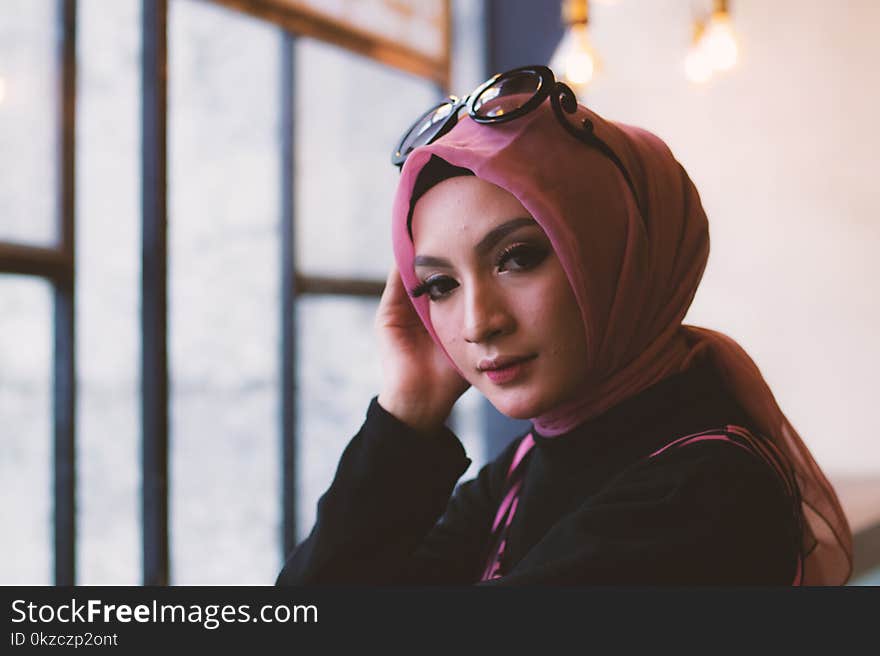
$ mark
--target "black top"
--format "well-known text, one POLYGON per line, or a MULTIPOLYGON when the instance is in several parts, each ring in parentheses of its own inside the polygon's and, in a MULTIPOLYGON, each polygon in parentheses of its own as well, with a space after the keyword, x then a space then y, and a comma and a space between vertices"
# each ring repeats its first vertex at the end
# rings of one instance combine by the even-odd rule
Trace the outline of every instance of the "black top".
MULTIPOLYGON (((795 574, 799 542, 798 508, 771 467, 763 459, 731 443, 716 441, 697 442, 647 460, 647 456, 678 437, 731 424, 748 427, 748 421, 708 366, 702 365, 664 380, 566 434, 548 438, 533 432, 535 443, 525 462, 525 478, 502 560, 504 576, 482 585, 529 584, 791 584, 795 574)), ((308 538, 293 551, 276 582, 281 585, 336 583, 389 584, 477 584, 489 554, 489 531, 505 489, 507 470, 520 439, 515 440, 473 479, 453 488, 470 463, 458 438, 445 427, 432 435, 416 432, 385 411, 373 398, 365 422, 344 451, 333 482, 319 502, 317 520, 308 538)))

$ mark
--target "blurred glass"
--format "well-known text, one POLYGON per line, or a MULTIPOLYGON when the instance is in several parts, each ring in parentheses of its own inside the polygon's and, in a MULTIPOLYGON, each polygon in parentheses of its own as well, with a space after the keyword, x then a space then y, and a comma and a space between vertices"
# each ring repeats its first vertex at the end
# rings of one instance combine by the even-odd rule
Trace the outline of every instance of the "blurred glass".
POLYGON ((52 373, 53 320, 52 291, 50 285, 43 280, 21 276, 0 275, 0 524, 3 528, 3 538, 0 542, 0 585, 51 585, 54 579, 52 496, 53 492, 52 373))
POLYGON ((854 586, 880 586, 880 567, 877 567, 862 573, 858 576, 853 578, 847 585, 854 586))
POLYGON ((384 279, 391 264, 390 215, 393 195, 400 172, 390 161, 392 150, 412 123, 443 95, 434 84, 342 50, 310 39, 297 39, 295 53, 295 143, 296 153, 295 176, 296 245, 299 270, 311 274, 368 277, 384 279))
POLYGON ((298 415, 297 474, 298 486, 297 493, 298 539, 305 539, 314 522, 317 501, 331 482, 343 450, 363 422, 371 398, 379 393, 380 377, 379 359, 374 343, 372 326, 378 300, 358 298, 307 296, 297 302, 297 399, 298 415))
POLYGON ((171 580, 175 584, 270 584, 278 574, 280 551, 279 322, 279 256, 280 161, 279 134, 281 31, 242 14, 200 2, 177 0, 169 8, 169 264, 171 389, 170 492, 171 580))
POLYGON ((60 73, 57 64, 58 50, 61 37, 58 13, 59 2, 25 0, 4 0, 0 5, 0 241, 12 241, 51 247, 57 242, 56 219, 56 203, 58 188, 60 114, 58 93, 60 73))
POLYGON ((76 178, 77 316, 77 365, 78 373, 77 446, 78 499, 77 532, 77 583, 87 585, 135 585, 141 583, 140 348, 140 0, 78 0, 77 174, 76 178))
POLYGON ((361 33, 371 34, 388 41, 400 43, 426 56, 440 58, 445 47, 443 25, 445 0, 359 0, 352 2, 333 0, 285 0, 291 5, 306 5, 308 9, 336 22, 344 29, 348 26, 361 33))

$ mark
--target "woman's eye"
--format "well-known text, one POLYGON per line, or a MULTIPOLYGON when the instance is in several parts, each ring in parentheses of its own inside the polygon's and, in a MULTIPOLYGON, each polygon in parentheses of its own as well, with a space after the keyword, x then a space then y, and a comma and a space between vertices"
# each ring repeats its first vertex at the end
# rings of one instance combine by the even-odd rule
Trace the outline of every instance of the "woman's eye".
POLYGON ((498 259, 497 265, 500 270, 509 270, 520 271, 532 269, 541 263, 547 255, 547 250, 524 244, 517 244, 506 249, 501 253, 498 259))
POLYGON ((441 300, 459 284, 455 280, 447 276, 437 276, 421 282, 412 294, 415 298, 426 293, 431 301, 441 300))

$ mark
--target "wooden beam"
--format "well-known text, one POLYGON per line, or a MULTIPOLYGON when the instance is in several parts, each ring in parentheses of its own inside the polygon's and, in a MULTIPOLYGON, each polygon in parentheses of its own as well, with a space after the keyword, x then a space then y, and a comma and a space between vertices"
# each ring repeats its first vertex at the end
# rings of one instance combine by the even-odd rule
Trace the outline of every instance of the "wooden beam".
POLYGON ((384 290, 385 281, 342 278, 297 274, 295 282, 298 295, 311 294, 337 295, 379 298, 384 290))
POLYGON ((449 87, 450 73, 449 26, 451 10, 449 0, 444 1, 444 33, 442 37, 445 51, 441 57, 431 57, 422 52, 387 38, 335 21, 330 17, 301 6, 293 6, 266 0, 205 0, 236 10, 276 24, 292 34, 310 37, 365 56, 393 67, 436 82, 445 88, 449 87))
POLYGON ((61 249, 40 247, 7 242, 0 242, 0 273, 30 275, 49 278, 55 281, 66 280, 73 277, 73 260, 71 254, 63 252, 61 249))

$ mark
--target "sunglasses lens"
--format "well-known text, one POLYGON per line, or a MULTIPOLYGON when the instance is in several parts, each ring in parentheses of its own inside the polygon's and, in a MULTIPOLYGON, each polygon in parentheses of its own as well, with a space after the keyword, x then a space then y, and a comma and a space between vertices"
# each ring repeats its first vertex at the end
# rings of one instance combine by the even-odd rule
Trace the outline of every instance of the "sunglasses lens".
POLYGON ((535 71, 523 71, 499 78, 495 83, 483 90, 473 103, 473 108, 476 115, 481 118, 497 118, 511 113, 521 108, 537 93, 541 86, 542 80, 541 76, 535 71))
POLYGON ((446 121, 453 109, 453 104, 447 101, 433 108, 420 117, 413 125, 402 141, 398 151, 401 156, 406 156, 417 147, 429 143, 439 130, 445 125, 446 121))

